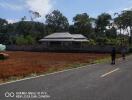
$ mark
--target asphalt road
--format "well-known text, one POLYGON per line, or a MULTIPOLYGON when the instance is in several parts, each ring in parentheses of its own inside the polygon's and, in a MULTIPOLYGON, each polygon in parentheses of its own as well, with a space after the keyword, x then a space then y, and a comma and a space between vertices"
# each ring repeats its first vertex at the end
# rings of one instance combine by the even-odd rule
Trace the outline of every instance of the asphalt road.
POLYGON ((132 100, 132 57, 130 56, 124 61, 121 60, 116 63, 117 64, 113 66, 108 63, 102 64, 92 65, 85 67, 68 71, 58 73, 49 75, 43 76, 36 78, 26 80, 0 85, 0 100, 132 100), (35 95, 39 93, 40 91, 41 95, 35 95), (22 95, 22 92, 26 94, 22 95), (29 98, 28 96, 33 96, 29 98))

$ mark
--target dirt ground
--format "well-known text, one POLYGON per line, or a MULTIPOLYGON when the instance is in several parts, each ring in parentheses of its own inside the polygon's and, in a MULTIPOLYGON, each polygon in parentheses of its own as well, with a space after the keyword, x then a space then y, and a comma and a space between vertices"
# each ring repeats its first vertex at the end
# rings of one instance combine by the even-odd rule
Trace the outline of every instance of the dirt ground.
POLYGON ((24 77, 33 73, 35 73, 39 74, 47 72, 61 70, 59 69, 64 69, 70 66, 70 65, 79 64, 89 63, 95 60, 101 59, 106 57, 109 55, 107 54, 86 53, 51 53, 33 52, 24 52, 18 51, 20 52, 4 52, 8 54, 9 54, 9 59, 2 61, 0 61, 0 80, 4 80, 9 78, 12 77, 24 77))

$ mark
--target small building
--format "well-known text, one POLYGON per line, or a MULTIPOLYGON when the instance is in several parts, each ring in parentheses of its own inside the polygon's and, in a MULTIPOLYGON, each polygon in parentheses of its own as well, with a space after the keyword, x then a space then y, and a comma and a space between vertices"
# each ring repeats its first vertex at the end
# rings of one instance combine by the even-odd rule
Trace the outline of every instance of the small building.
POLYGON ((84 36, 81 34, 71 34, 68 32, 62 32, 58 33, 54 33, 44 37, 45 38, 38 40, 47 46, 50 47, 61 47, 59 46, 64 47, 71 47, 69 46, 76 47, 81 47, 84 42, 88 42, 88 39, 84 36))

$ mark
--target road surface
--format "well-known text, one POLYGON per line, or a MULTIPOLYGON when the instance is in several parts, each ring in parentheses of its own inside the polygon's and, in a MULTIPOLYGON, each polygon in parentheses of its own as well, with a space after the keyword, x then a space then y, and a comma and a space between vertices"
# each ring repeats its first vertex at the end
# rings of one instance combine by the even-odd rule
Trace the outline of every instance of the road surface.
POLYGON ((108 63, 86 66, 85 67, 71 70, 57 73, 49 75, 39 77, 25 80, 6 84, 0 85, 0 100, 132 100, 132 56, 130 56, 124 61, 120 60, 113 66, 108 63))

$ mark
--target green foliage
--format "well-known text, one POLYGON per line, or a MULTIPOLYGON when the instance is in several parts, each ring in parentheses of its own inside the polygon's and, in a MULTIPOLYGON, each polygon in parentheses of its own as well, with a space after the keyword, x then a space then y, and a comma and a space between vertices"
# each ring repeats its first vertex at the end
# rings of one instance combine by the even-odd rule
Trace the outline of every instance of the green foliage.
POLYGON ((13 39, 22 35, 25 37, 29 35, 33 37, 34 37, 35 41, 37 41, 43 37, 43 36, 47 35, 46 31, 45 26, 43 23, 37 22, 25 21, 21 21, 16 23, 6 25, 2 27, 2 30, 0 32, 0 43, 7 44, 15 44, 15 39, 13 39))
POLYGON ((77 14, 73 19, 75 25, 83 24, 84 26, 84 24, 87 25, 91 24, 90 21, 91 21, 89 17, 90 16, 86 14, 88 13, 84 13, 82 14, 77 14))
POLYGON ((89 36, 92 32, 92 23, 91 25, 92 21, 92 20, 87 13, 82 13, 84 14, 78 14, 73 18, 74 26, 70 26, 70 30, 75 33, 82 34, 88 37, 89 37, 89 36))
POLYGON ((96 23, 96 27, 97 31, 102 33, 102 34, 106 31, 106 27, 110 25, 110 20, 112 19, 111 15, 107 14, 108 13, 104 13, 100 15, 99 15, 95 22, 96 23))
POLYGON ((35 40, 32 36, 29 35, 24 38, 28 41, 28 44, 35 44, 36 41, 35 40))
POLYGON ((24 36, 20 36, 16 37, 16 44, 19 45, 30 45, 35 43, 35 39, 31 36, 29 35, 25 37, 24 36))
MULTIPOLYGON (((118 27, 119 30, 120 28, 120 35, 122 33, 122 29, 123 29, 127 30, 127 34, 131 36, 132 39, 132 10, 126 10, 124 11, 120 14, 117 13, 118 17, 117 17, 114 19, 115 23, 118 27)), ((129 43, 132 44, 132 40, 130 40, 129 43)), ((123 32, 123 34, 124 34, 124 33, 123 32)))
POLYGON ((17 37, 16 38, 16 44, 19 45, 27 45, 28 43, 28 41, 23 37, 25 36, 19 36, 17 37))
POLYGON ((0 28, 3 26, 8 24, 8 22, 4 19, 0 18, 0 28))
POLYGON ((89 39, 88 44, 89 45, 96 45, 97 44, 95 40, 91 39, 89 39))
POLYGON ((48 30, 51 30, 53 34, 53 32, 57 32, 60 31, 58 32, 63 31, 68 31, 68 29, 69 25, 68 20, 60 11, 56 10, 55 10, 51 13, 46 15, 46 23, 48 26, 48 30))
MULTIPOLYGON (((56 10, 53 11, 53 12, 46 15, 46 19, 45 24, 43 23, 31 21, 26 21, 25 22, 26 16, 23 17, 21 21, 11 24, 7 24, 9 23, 4 19, 1 19, 0 17, 0 43, 5 44, 11 44, 24 45, 28 45, 37 43, 39 39, 43 38, 45 36, 50 34, 54 32, 60 32, 69 31, 70 33, 74 33, 81 34, 85 35, 89 40, 88 44, 91 45, 123 45, 123 43, 126 45, 128 45, 128 43, 132 43, 132 10, 124 11, 121 13, 113 20, 112 19, 111 15, 104 13, 100 14, 95 20, 95 18, 91 18, 87 13, 77 14, 73 19, 74 24, 70 25, 69 26, 68 20, 60 11, 56 10), (123 33, 122 29, 128 30, 127 31, 128 35, 120 35, 123 33), (120 34, 117 34, 117 30, 119 31, 120 29, 120 34)), ((30 12, 36 14, 39 18, 39 14, 36 12, 30 12)))
POLYGON ((115 39, 111 38, 112 39, 105 37, 106 38, 101 37, 99 38, 97 38, 96 43, 97 41, 98 45, 118 45, 118 46, 122 44, 122 41, 120 39, 116 38, 115 39))
POLYGON ((106 36, 109 38, 116 38, 117 36, 117 32, 115 31, 117 31, 113 26, 111 29, 107 29, 106 32, 106 36))
POLYGON ((17 25, 16 27, 16 31, 21 34, 25 36, 26 34, 27 36, 27 32, 28 34, 31 29, 32 29, 33 25, 30 23, 24 21, 20 21, 17 25))
POLYGON ((111 39, 110 44, 111 45, 116 45, 120 46, 121 44, 121 40, 119 39, 111 39))
POLYGON ((106 38, 99 38, 95 41, 99 44, 97 45, 114 45, 118 46, 127 45, 128 41, 128 39, 126 38, 118 38, 120 37, 116 38, 110 38, 104 37, 106 38))
POLYGON ((4 44, 8 44, 9 42, 9 35, 6 33, 0 33, 0 43, 4 44))

